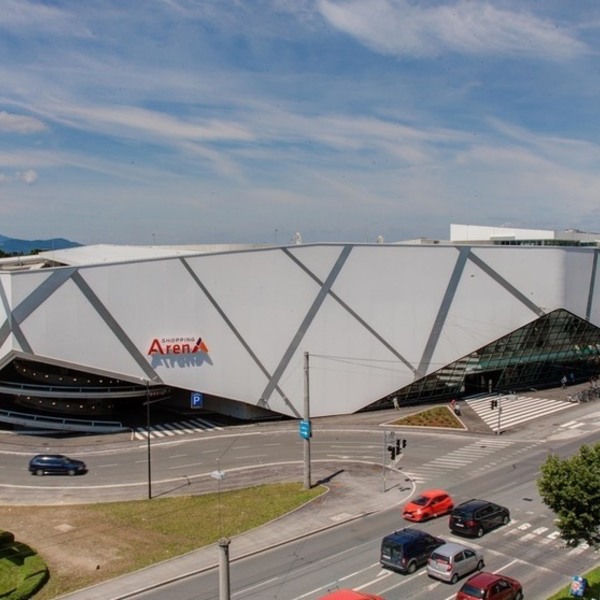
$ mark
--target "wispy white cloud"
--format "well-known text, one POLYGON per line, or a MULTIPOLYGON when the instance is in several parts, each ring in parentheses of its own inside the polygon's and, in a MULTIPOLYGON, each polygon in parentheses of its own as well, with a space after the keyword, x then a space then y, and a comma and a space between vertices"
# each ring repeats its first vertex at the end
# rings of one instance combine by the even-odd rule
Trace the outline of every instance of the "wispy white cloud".
POLYGON ((15 182, 24 183, 28 185, 34 184, 37 180, 38 176, 37 172, 31 169, 24 171, 18 171, 11 174, 0 173, 0 183, 5 184, 15 182))
POLYGON ((87 36, 90 32, 85 28, 81 27, 80 22, 73 13, 51 4, 32 0, 3 0, 0 15, 0 28, 8 29, 11 33, 30 31, 38 34, 42 32, 54 34, 81 35, 87 36))
POLYGON ((41 121, 30 116, 14 114, 11 114, 5 111, 0 111, 0 133, 13 133, 26 134, 42 132, 47 130, 47 126, 41 121))
POLYGON ((27 169, 29 170, 17 172, 15 176, 18 180, 30 185, 36 182, 38 178, 37 172, 31 169, 27 169))
POLYGON ((202 118, 187 119, 151 110, 127 106, 93 105, 83 106, 70 105, 61 108, 55 107, 54 115, 60 114, 63 122, 70 122, 72 126, 88 128, 90 123, 99 125, 104 131, 109 130, 114 134, 126 135, 126 131, 136 131, 166 139, 209 141, 248 141, 252 139, 252 134, 242 126, 229 122, 202 118))
POLYGON ((432 6, 422 2, 410 2, 403 0, 372 0, 368 2, 357 0, 338 2, 331 0, 319 0, 319 5, 324 16, 334 27, 352 36, 375 51, 396 56, 436 57, 449 51, 462 54, 523 55, 534 56, 544 60, 570 58, 587 51, 586 45, 552 22, 539 18, 524 8, 515 11, 499 8, 488 1, 459 0, 455 2, 432 6))

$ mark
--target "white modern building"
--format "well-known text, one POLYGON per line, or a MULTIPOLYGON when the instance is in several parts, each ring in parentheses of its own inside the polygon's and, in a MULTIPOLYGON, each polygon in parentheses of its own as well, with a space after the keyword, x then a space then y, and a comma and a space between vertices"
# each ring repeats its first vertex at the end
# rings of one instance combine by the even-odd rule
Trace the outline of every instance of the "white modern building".
POLYGON ((302 418, 305 393, 310 396, 311 416, 346 414, 390 405, 394 397, 405 403, 425 402, 481 392, 557 385, 563 375, 587 379, 600 368, 600 303, 597 234, 452 225, 451 239, 369 244, 326 243, 279 246, 214 246, 174 247, 89 246, 0 260, 0 406, 75 416, 101 415, 107 419, 125 409, 137 410, 150 395, 163 397, 165 403, 249 419, 270 415, 302 418))

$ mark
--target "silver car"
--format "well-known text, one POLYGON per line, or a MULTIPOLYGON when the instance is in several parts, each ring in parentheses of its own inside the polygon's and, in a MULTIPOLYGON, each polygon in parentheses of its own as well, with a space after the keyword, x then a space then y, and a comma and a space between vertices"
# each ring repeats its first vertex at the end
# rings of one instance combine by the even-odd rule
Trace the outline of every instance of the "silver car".
POLYGON ((477 570, 481 570, 484 566, 483 554, 476 549, 456 543, 447 543, 434 550, 428 559, 426 569, 429 576, 454 584, 463 576, 477 570))

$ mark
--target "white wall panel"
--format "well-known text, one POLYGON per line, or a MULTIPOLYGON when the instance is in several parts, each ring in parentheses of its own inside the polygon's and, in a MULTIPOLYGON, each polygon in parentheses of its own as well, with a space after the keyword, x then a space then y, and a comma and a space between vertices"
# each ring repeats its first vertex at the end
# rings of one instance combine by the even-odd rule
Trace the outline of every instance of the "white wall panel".
POLYGON ((334 284, 333 291, 379 333, 409 362, 417 368, 459 254, 456 248, 393 246, 383 247, 354 247, 342 272, 334 284))
POLYGON ((344 244, 332 244, 328 245, 316 245, 312 246, 306 245, 298 245, 286 249, 295 257, 318 278, 323 282, 327 278, 337 261, 344 247, 344 244))
MULTIPOLYGON (((72 280, 66 282, 53 293, 21 323, 20 327, 35 356, 41 359, 47 358, 69 363, 83 370, 87 367, 112 373, 116 376, 125 375, 133 377, 142 375, 138 366, 84 295, 72 280)), ((17 283, 22 283, 20 278, 17 283)))
MULTIPOLYGON (((2 275, 0 277, 0 284, 3 296, 3 301, 0 301, 0 327, 7 322, 8 317, 8 313, 11 309, 10 302, 12 286, 12 277, 9 275, 2 275)), ((11 332, 7 329, 6 337, 4 339, 0 339, 0 366, 4 366, 13 349, 13 337, 11 332)))
POLYGON ((513 286, 535 304, 544 308, 545 312, 550 312, 560 307, 564 299, 564 288, 565 280, 564 257, 566 250, 549 247, 528 247, 516 246, 498 247, 472 247, 472 253, 483 260, 489 267, 513 286))
POLYGON ((441 334, 427 369, 427 373, 433 372, 457 360, 483 346, 538 318, 538 314, 517 298, 499 282, 492 278, 471 261, 467 261, 458 285, 450 303, 441 334))
MULTIPOLYGON (((575 249, 572 252, 564 253, 562 258, 563 262, 565 275, 562 289, 564 296, 562 303, 564 308, 582 318, 586 318, 590 288, 592 281, 593 264, 594 255, 589 250, 575 249)), ((593 323, 600 324, 599 320, 593 321, 593 323)))
MULTIPOLYGON (((268 251, 198 258, 190 263, 234 328, 271 374, 279 363, 281 358, 296 334, 320 290, 320 286, 279 249, 268 251)), ((220 327, 229 326, 219 317, 220 327)))
MULTIPOLYGON (((585 318, 594 251, 582 249, 477 246, 469 250, 492 270, 481 269, 476 260, 466 259, 458 281, 451 280, 467 246, 353 245, 328 294, 315 306, 322 290, 319 284, 285 252, 290 252, 324 283, 349 245, 329 244, 185 257, 200 286, 179 258, 88 266, 75 269, 22 272, 0 275, 2 284, 13 310, 23 302, 34 309, 19 326, 36 359, 70 363, 75 368, 106 372, 138 382, 153 372, 168 385, 258 405, 266 392, 267 408, 289 415, 302 414, 304 394, 303 355, 307 350, 311 357, 311 406, 313 416, 354 412, 412 382, 423 355, 429 373, 536 319, 535 305, 547 312, 563 307, 585 318), (153 337, 202 337, 210 349, 207 354, 149 357, 147 353, 153 337), (53 290, 52 283, 73 272, 74 277, 53 290), (438 336, 431 331, 441 314, 443 327, 438 336)), ((10 334, 0 348, 6 357, 11 350, 24 351, 10 334)), ((592 305, 592 323, 600 323, 600 306, 596 299, 592 305)), ((7 322, 5 307, 0 304, 0 325, 7 322)), ((595 282, 594 299, 599 295, 600 275, 595 282)))
POLYGON ((392 389, 402 376, 412 378, 406 367, 377 339, 332 298, 328 297, 302 341, 300 350, 286 373, 286 390, 296 389, 298 405, 302 407, 303 393, 303 370, 299 368, 305 350, 310 356, 310 379, 311 413, 316 416, 353 412, 378 399, 392 389))
POLYGON ((0 326, 7 318, 8 314, 7 310, 10 310, 10 299, 12 295, 11 289, 12 277, 8 275, 0 275, 0 285, 2 296, 0 296, 0 326), (3 297, 5 300, 1 301, 3 297))

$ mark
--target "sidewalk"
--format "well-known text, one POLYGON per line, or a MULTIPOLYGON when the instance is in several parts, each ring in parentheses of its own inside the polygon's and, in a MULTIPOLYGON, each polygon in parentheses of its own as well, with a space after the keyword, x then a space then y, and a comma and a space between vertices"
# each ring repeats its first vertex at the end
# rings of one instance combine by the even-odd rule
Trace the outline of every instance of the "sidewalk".
MULTIPOLYGON (((401 504, 412 488, 405 480, 405 476, 399 471, 387 470, 384 481, 382 467, 365 463, 352 463, 341 466, 339 462, 313 464, 311 476, 312 484, 323 483, 329 491, 295 511, 259 528, 233 537, 229 547, 231 562, 324 529, 401 504)), ((218 566, 219 550, 217 543, 187 554, 61 597, 60 600, 110 600, 125 599, 138 593, 218 566)), ((300 466, 290 473, 290 477, 302 481, 302 471, 300 466)), ((256 480, 262 481, 262 474, 259 469, 255 474, 256 480)))

